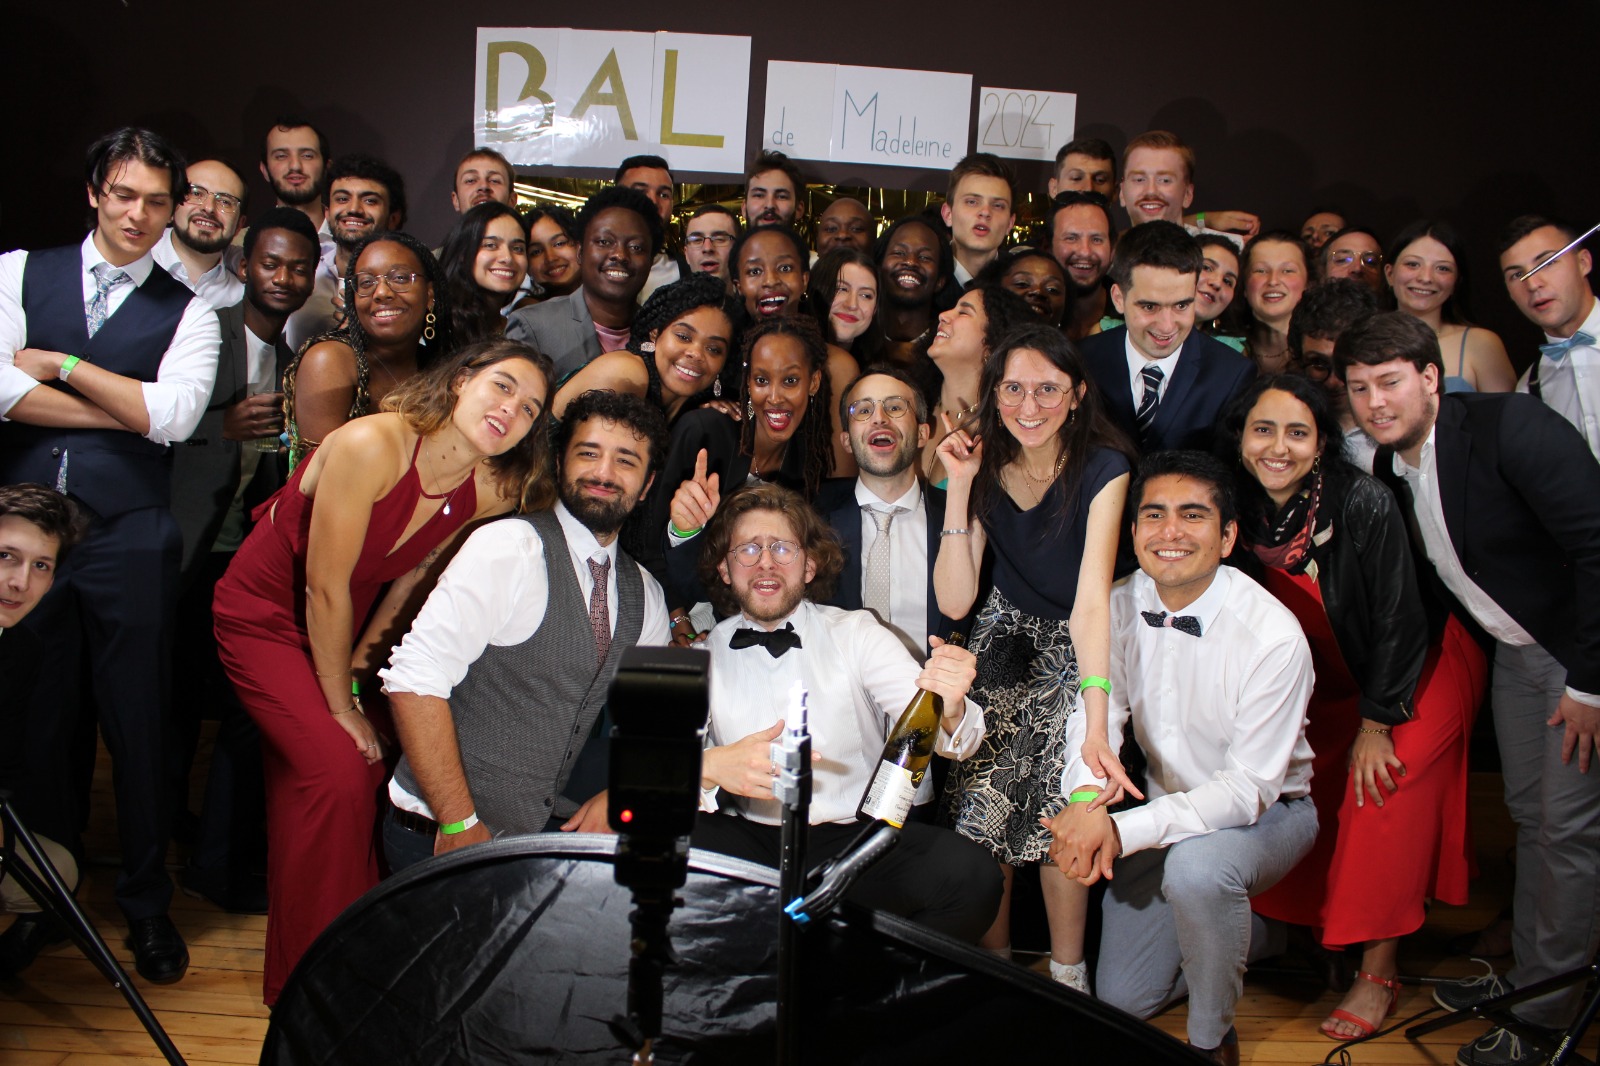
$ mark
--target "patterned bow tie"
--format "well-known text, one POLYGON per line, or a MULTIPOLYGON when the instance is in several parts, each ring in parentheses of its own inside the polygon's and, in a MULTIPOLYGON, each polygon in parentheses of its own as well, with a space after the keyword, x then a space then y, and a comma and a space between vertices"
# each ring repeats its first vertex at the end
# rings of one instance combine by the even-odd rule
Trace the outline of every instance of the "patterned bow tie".
POLYGON ((1156 628, 1171 628, 1195 637, 1200 637, 1202 632, 1200 620, 1194 616, 1169 616, 1167 612, 1140 611, 1141 615, 1149 626, 1156 628))
POLYGON ((1539 346, 1541 354, 1555 361, 1560 361, 1574 347, 1594 346, 1596 342, 1594 337, 1581 331, 1575 333, 1572 337, 1565 340, 1539 346))
POLYGON ((742 628, 735 631, 730 640, 730 648, 741 649, 756 646, 764 647, 773 658, 778 658, 791 649, 801 648, 801 639, 790 622, 782 630, 770 631, 753 628, 742 628))

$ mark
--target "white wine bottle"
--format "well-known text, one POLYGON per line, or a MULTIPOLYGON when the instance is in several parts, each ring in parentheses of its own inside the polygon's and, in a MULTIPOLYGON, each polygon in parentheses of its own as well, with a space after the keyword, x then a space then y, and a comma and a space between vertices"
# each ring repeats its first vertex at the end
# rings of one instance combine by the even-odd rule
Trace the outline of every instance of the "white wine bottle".
MULTIPOLYGON (((889 734, 877 769, 858 808, 858 817, 867 820, 880 820, 897 828, 903 827, 930 762, 944 709, 942 696, 919 688, 889 734)), ((953 631, 945 640, 945 644, 960 647, 964 642, 964 635, 953 631)))

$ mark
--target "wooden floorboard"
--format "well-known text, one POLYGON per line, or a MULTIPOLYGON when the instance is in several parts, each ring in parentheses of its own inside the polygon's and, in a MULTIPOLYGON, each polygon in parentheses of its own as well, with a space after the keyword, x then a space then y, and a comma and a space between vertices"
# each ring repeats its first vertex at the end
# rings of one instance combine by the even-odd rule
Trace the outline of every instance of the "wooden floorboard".
MULTIPOLYGON (((175 985, 153 986, 135 977, 135 983, 184 1056, 194 1065, 257 1062, 270 1013, 259 1003, 265 918, 232 915, 178 893, 171 913, 189 941, 192 964, 185 978, 175 985)), ((70 944, 48 950, 20 979, 0 982, 0 1064, 7 1066, 123 1066, 164 1062, 125 1001, 70 944)), ((1498 776, 1474 775, 1472 786, 1473 823, 1481 870, 1467 907, 1434 906, 1423 930, 1403 943, 1402 973, 1419 977, 1450 977, 1472 972, 1467 960, 1446 958, 1444 944, 1452 935, 1490 922, 1508 899, 1510 828, 1500 801, 1498 776)), ((1299 976, 1281 973, 1249 975, 1237 1019, 1245 1062, 1271 1066, 1313 1066, 1337 1046, 1316 1028, 1339 998, 1299 976)), ((1481 1029, 1468 1023, 1412 1043, 1398 1033, 1350 1049, 1354 1066, 1429 1066, 1453 1063, 1457 1048, 1481 1029)), ((125 931, 111 898, 114 868, 91 864, 81 894, 87 911, 131 973, 132 955, 121 941, 125 931)), ((85 841, 90 855, 110 858, 117 847, 109 791, 109 770, 103 757, 97 773, 94 820, 85 841)), ((1430 989, 1417 983, 1405 988, 1396 1020, 1431 1006, 1430 989)), ((1186 1010, 1181 1004, 1154 1020, 1155 1026, 1182 1039, 1186 1010)), ((203 759, 194 778, 203 782, 203 759)))

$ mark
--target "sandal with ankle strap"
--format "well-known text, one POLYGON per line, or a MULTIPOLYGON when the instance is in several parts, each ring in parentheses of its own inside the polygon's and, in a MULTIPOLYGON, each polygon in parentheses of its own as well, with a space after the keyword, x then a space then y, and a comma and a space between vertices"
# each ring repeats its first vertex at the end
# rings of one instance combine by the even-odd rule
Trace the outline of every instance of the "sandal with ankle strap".
POLYGON ((1382 1016, 1375 1022, 1367 1020, 1341 1008, 1334 1008, 1320 1028, 1321 1032, 1331 1039, 1342 1041, 1360 1040, 1370 1037, 1396 1009, 1402 984, 1398 979, 1385 979, 1364 971, 1356 971, 1355 977, 1384 987, 1390 991, 1389 1003, 1382 1016), (1356 1027, 1359 1033, 1349 1036, 1332 1031, 1330 1024, 1337 1021, 1341 1021, 1356 1027))

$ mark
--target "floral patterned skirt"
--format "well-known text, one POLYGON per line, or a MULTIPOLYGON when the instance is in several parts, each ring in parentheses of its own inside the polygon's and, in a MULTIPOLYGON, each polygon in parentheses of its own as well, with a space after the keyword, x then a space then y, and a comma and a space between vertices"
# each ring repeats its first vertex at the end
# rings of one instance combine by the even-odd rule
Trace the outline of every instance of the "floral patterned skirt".
POLYGON ((996 588, 978 616, 970 647, 977 659, 977 677, 969 695, 985 710, 986 734, 978 751, 965 761, 953 763, 944 798, 946 821, 959 833, 990 849, 999 861, 1014 865, 1038 862, 1047 857, 1051 834, 1038 822, 1061 809, 1060 783, 1064 767, 1066 719, 1076 700, 1079 672, 1066 620, 1033 617, 1016 608, 996 588))

